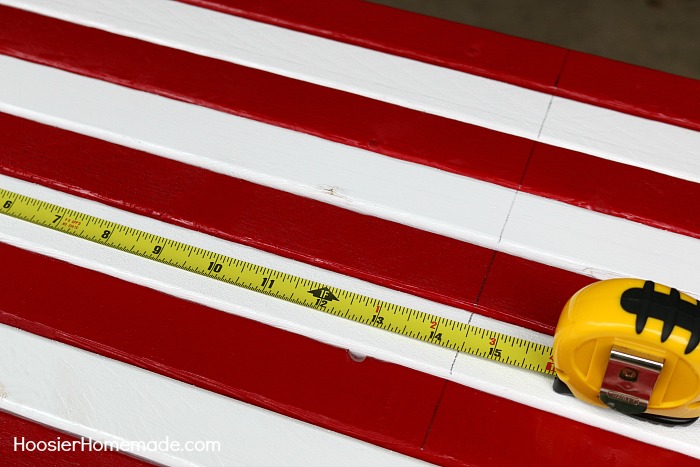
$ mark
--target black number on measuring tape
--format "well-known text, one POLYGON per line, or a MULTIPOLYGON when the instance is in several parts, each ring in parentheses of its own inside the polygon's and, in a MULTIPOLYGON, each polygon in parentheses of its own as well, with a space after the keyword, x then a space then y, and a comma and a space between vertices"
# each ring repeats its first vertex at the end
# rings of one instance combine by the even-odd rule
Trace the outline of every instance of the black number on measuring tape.
POLYGON ((57 223, 62 217, 62 215, 55 215, 55 219, 51 222, 53 223, 57 223))
POLYGON ((211 262, 209 264, 208 270, 217 273, 221 272, 223 266, 219 263, 211 262))
POLYGON ((375 323, 379 325, 383 325, 384 317, 373 315, 371 321, 373 323, 375 323))
POLYGON ((3 204, 3 208, 8 209, 13 205, 12 201, 8 200, 3 204))
POLYGON ((271 289, 275 281, 274 279, 270 280, 270 279, 266 277, 267 278, 263 278, 262 285, 260 285, 264 288, 266 287, 271 289))
POLYGON ((101 238, 106 239, 110 238, 111 232, 110 230, 104 230, 103 235, 102 233, 101 238))
POLYGON ((151 252, 155 255, 159 255, 162 252, 163 248, 162 246, 158 245, 153 248, 153 252, 151 252))

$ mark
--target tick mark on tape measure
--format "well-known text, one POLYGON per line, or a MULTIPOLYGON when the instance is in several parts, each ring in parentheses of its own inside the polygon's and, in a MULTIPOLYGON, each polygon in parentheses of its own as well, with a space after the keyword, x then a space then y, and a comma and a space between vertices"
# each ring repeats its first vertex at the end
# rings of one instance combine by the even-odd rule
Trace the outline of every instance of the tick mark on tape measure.
MULTIPOLYGON (((462 351, 468 347, 467 353, 494 358, 545 373, 551 373, 551 366, 542 362, 540 357, 527 352, 531 349, 551 355, 551 348, 471 325, 471 317, 466 324, 344 290, 333 290, 322 284, 163 237, 20 195, 0 189, 0 213, 46 227, 80 238, 200 275, 338 316, 344 316, 353 321, 371 325, 423 341, 462 351), (296 298, 287 285, 311 294, 296 298), (491 340, 491 346, 484 348, 478 336, 491 340), (339 309, 333 306, 334 301, 342 302, 343 308, 339 309), (193 258, 194 265, 187 265, 187 258, 193 258), (235 269, 222 270, 235 265, 235 269), (520 350, 525 342, 525 351, 520 350)), ((331 196, 343 197, 336 186, 321 186, 331 196)), ((356 361, 364 361, 365 355, 348 351, 350 358, 356 361)), ((678 297, 671 296, 673 304, 678 306, 678 297)))

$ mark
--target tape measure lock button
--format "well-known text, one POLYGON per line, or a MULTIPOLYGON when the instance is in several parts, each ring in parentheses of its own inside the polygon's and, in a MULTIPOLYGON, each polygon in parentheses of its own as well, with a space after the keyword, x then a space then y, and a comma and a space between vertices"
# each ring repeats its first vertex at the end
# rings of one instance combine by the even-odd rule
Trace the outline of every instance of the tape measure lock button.
POLYGON ((557 378, 554 385, 555 391, 569 394, 594 405, 605 406, 628 415, 666 425, 681 425, 693 423, 700 415, 700 306, 695 299, 672 288, 640 279, 611 279, 592 284, 578 291, 565 305, 555 332, 553 358, 557 378))

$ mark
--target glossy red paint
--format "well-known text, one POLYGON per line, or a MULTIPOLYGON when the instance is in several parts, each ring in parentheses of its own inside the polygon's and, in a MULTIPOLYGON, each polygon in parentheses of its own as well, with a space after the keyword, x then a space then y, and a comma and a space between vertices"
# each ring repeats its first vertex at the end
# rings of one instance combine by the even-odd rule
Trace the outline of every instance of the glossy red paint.
MULTIPOLYGON (((98 465, 106 467, 144 467, 154 465, 118 451, 102 450, 88 450, 87 446, 81 449, 81 439, 65 433, 0 410, 0 455, 3 465, 10 466, 22 466, 31 467, 43 465, 56 467, 86 465, 98 465), (76 442, 77 450, 63 450, 57 451, 37 450, 15 450, 15 440, 20 444, 23 437, 26 442, 48 442, 59 443, 67 441, 72 443, 76 442)), ((36 445, 27 443, 28 449, 32 448, 36 445)))
POLYGON ((496 252, 478 300, 478 313, 483 308, 487 310, 498 310, 502 315, 508 317, 503 321, 516 322, 525 327, 548 334, 553 335, 563 307, 569 298, 580 289, 595 281, 595 279, 503 253, 496 252))
POLYGON ((567 51, 557 47, 404 11, 369 2, 356 0, 335 0, 331 3, 323 0, 306 0, 302 2, 291 0, 180 0, 186 3, 262 22, 425 62, 543 91, 549 90, 555 84, 567 51))
POLYGON ((356 213, 330 205, 81 135, 0 113, 0 124, 5 130, 0 137, 0 172, 158 219, 401 290, 462 307, 474 303, 491 257, 490 250, 392 222, 356 213))
POLYGON ((252 119, 405 160, 515 188, 520 180, 534 143, 525 139, 344 92, 238 65, 86 27, 0 5, 0 53, 121 85, 252 119))
POLYGON ((446 387, 425 445, 426 451, 439 452, 449 459, 442 465, 463 466, 500 466, 504 465, 588 467, 593 465, 651 467, 662 465, 683 467, 697 466, 698 460, 675 452, 652 446, 566 419, 553 414, 535 409, 449 382, 446 387))
POLYGON ((438 65, 544 92, 700 131, 700 81, 677 76, 482 29, 357 0, 335 0, 332 4, 323 0, 309 0, 302 2, 290 0, 178 0, 186 3, 263 22, 438 65))
MULTIPOLYGON (((591 282, 590 278, 377 218, 362 215, 333 206, 74 133, 5 114, 0 114, 0 125, 7 130, 0 137, 0 173, 45 185, 56 189, 285 256, 386 286, 543 332, 552 333, 562 306, 575 291, 591 282), (220 204, 211 200, 247 200, 243 203, 220 204)), ((546 148, 536 153, 525 180, 526 184, 548 189, 547 157, 552 157, 551 166, 565 171, 568 166, 557 159, 559 153, 546 148)), ((680 209, 668 208, 654 199, 655 191, 638 190, 631 181, 617 184, 630 189, 623 192, 649 201, 638 208, 656 207, 661 219, 668 213, 692 226, 693 220, 680 209)), ((605 200, 605 177, 586 173, 582 166, 572 174, 590 179, 593 195, 605 200)), ((576 187, 575 180, 552 187, 549 193, 566 193, 576 189, 583 195, 586 186, 576 187)), ((668 194, 658 195, 663 202, 683 192, 669 180, 668 194)), ((613 179, 606 182, 611 189, 617 182, 613 179)), ((633 197, 627 205, 636 210, 633 197)), ((571 154, 573 164, 579 155, 571 154)), ((613 189, 608 198, 617 196, 613 189)))
MULTIPOLYGON (((0 251, 6 268, 0 268, 0 278, 18 286, 0 296, 0 321, 14 326, 339 431, 393 449, 442 464, 503 465, 530 455, 535 466, 564 460, 571 466, 602 462, 609 466, 664 461, 684 466, 697 461, 507 401, 372 359, 356 364, 341 350, 56 261, 0 244, 0 251), (75 307, 56 310, 55 295, 87 294, 97 308, 76 311, 75 307), (261 350, 259 343, 273 337, 275 347, 261 350), (94 317, 109 314, 109 321, 94 317)), ((10 138, 19 137, 22 143, 11 150, 1 147, 4 173, 251 245, 447 303, 465 306, 475 300, 493 252, 371 218, 363 219, 326 205, 249 185, 177 163, 53 129, 56 139, 35 127, 24 137, 40 130, 47 139, 24 140, 13 131, 26 124, 3 115, 10 138), (203 198, 185 199, 184 193, 200 190, 214 186, 207 196, 249 196, 252 204, 231 209, 233 219, 221 219, 217 210, 202 211, 203 198), (348 230, 318 246, 310 240, 326 239, 328 222, 348 230), (257 209, 273 200, 287 205, 258 214, 257 209), (120 186, 119 176, 128 176, 134 185, 120 186)), ((346 14, 328 13, 328 3, 228 1, 189 1, 269 22, 543 90, 552 89, 563 59, 562 50, 482 31, 374 6, 362 11, 359 2, 337 1, 346 14), (518 48, 541 47, 542 62, 518 48), (446 43, 459 44, 465 51, 443 49, 446 43)), ((524 292, 535 294, 541 277, 532 273, 507 294, 506 290, 516 271, 539 271, 538 265, 496 254, 478 303, 486 314, 533 326, 550 326, 554 300, 549 289, 543 314, 533 305, 534 317, 517 306, 524 292)), ((401 158, 409 150, 400 145, 405 133, 382 133, 357 132, 345 142, 401 158)), ((149 91, 165 94, 175 89, 173 97, 226 111, 219 101, 156 83, 149 91)), ((86 69, 63 63, 62 51, 46 51, 45 63, 84 74, 86 69)), ((466 126, 459 123, 431 123, 414 116, 414 129, 433 124, 447 136, 466 126)), ((104 53, 97 59, 94 76, 134 87, 141 85, 132 77, 100 76, 104 53)), ((691 127, 698 118, 684 116, 684 110, 670 109, 649 118, 673 118, 691 127)), ((584 278, 560 276, 552 267, 552 283, 561 284, 557 297, 584 278)), ((306 108, 323 137, 342 138, 323 126, 318 108, 306 108)), ((509 184, 522 170, 501 165, 509 184)), ((472 162, 446 159, 444 170, 472 162)), ((635 113, 634 95, 626 98, 629 113, 635 113)), ((405 111, 387 107, 379 110, 393 116, 405 111)), ((590 89, 576 98, 593 102, 590 89)), ((292 121, 289 128, 310 132, 292 121)), ((21 57, 38 62, 38 54, 21 57)), ((346 106, 365 105, 348 99, 346 106)), ((597 105, 612 106, 608 98, 597 105)))
POLYGON ((667 123, 700 131, 700 80, 677 76, 655 70, 615 61, 571 50, 558 82, 557 95, 605 107, 646 118, 662 121, 667 123))
POLYGON ((0 270, 0 282, 13 285, 0 294, 0 322, 191 384, 422 459, 442 465, 507 465, 515 459, 532 459, 532 465, 547 465, 546 461, 568 460, 570 465, 583 465, 573 451, 585 452, 588 462, 599 461, 611 466, 626 465, 632 455, 643 454, 641 462, 661 459, 688 466, 686 457, 449 382, 406 368, 369 358, 357 363, 344 351, 306 338, 160 293, 153 290, 0 243, 3 266, 0 270), (79 307, 69 298, 79 296, 79 307))
POLYGON ((700 184, 636 167, 622 164, 553 146, 537 143, 523 180, 522 190, 533 194, 563 201, 567 203, 693 237, 700 238, 700 219, 693 214, 700 211, 700 184))
POLYGON ((310 339, 174 297, 99 273, 0 243, 3 266, 0 270, 0 282, 14 285, 0 295, 0 322, 83 349, 87 350, 317 425, 402 452, 418 452, 445 381, 429 375, 369 358, 359 363, 352 360, 345 349, 332 347, 310 339))
POLYGON ((8 26, 0 29, 0 52, 99 79, 303 132, 386 155, 516 189, 524 175, 523 190, 608 214, 619 216, 686 235, 700 237, 700 224, 685 214, 678 199, 700 199, 700 188, 695 184, 617 163, 533 142, 528 140, 319 86, 93 29, 7 7, 0 6, 0 22, 8 26), (632 189, 614 191, 619 182, 632 189), (141 66, 132 57, 139 57, 148 67, 141 66), (109 60, 104 60, 105 50, 109 50, 109 60), (638 176, 642 183, 634 183, 638 176))

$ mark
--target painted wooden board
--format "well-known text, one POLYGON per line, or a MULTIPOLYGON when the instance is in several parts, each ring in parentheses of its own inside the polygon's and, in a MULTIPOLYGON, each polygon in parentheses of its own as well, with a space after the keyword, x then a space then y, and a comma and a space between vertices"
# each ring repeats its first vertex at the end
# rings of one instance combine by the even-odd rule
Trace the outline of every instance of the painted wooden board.
POLYGON ((217 172, 296 194, 482 246, 526 257, 547 264, 600 278, 614 276, 645 276, 695 294, 700 283, 700 266, 692 259, 700 256, 700 241, 537 196, 518 195, 522 202, 514 201, 517 191, 489 183, 382 156, 372 152, 337 144, 320 138, 76 75, 12 58, 0 57, 1 110, 217 172), (619 239, 607 251, 615 254, 606 265, 587 255, 598 250, 605 239, 619 239), (630 237, 656 246, 642 257, 630 237), (508 227, 521 217, 525 216, 529 232, 517 227, 514 239, 508 227), (533 235, 533 245, 518 237, 521 233, 533 235), (665 264, 658 257, 676 257, 677 261, 665 264), (558 245, 550 244, 550 238, 561 239, 558 245), (644 264, 653 264, 653 270, 645 269, 644 264), (53 87, 44 86, 50 80, 53 87))
MULTIPOLYGON (((594 119, 589 115, 589 106, 567 105, 568 100, 504 83, 404 58, 285 29, 164 0, 130 1, 123 4, 82 0, 3 0, 2 4, 16 6, 70 21, 236 63, 426 112, 536 140, 541 137, 568 149, 581 150, 581 144, 589 144, 592 154, 613 160, 634 158, 634 151, 640 148, 627 132, 616 131, 627 126, 644 128, 643 120, 629 114, 599 108, 594 119), (549 117, 550 105, 564 113, 549 117), (265 41, 250 40, 251 37, 267 37, 265 41), (551 129, 541 135, 544 128, 551 129)), ((700 138, 697 131, 672 125, 654 125, 655 138, 648 140, 651 147, 641 147, 644 167, 674 176, 695 181, 700 180, 700 166, 694 159, 700 138), (675 149, 667 152, 669 140, 675 149)), ((697 88, 691 84, 684 87, 692 102, 697 102, 697 88)))
POLYGON ((178 0, 186 3, 320 36, 486 77, 612 109, 693 129, 700 129, 700 109, 698 105, 697 80, 686 78, 528 40, 406 12, 367 2, 359 3, 352 0, 338 0, 331 11, 322 0, 310 0, 300 4, 291 0, 264 2, 253 0, 178 0))
MULTIPOLYGON (((11 0, 0 2, 0 17, 9 26, 0 31, 1 186, 184 239, 353 290, 548 343, 561 305, 572 292, 596 278, 637 275, 672 284, 697 296, 700 225, 692 215, 698 204, 697 82, 628 67, 566 51, 354 1, 339 1, 335 8, 346 15, 314 14, 315 1, 270 3, 241 0, 167 2, 159 0, 114 2, 11 0), (449 48, 456 41, 416 39, 405 35, 401 25, 417 24, 470 38, 467 55, 449 48), (371 10, 374 20, 396 16, 389 29, 360 24, 371 10), (621 71, 609 86, 591 71, 602 63, 603 69, 621 71), (625 91, 624 82, 640 77, 643 91, 625 91)), ((428 461, 459 464, 513 459, 507 450, 492 455, 491 445, 454 419, 470 404, 510 407, 551 427, 572 425, 582 437, 572 446, 567 438, 537 451, 542 462, 613 435, 617 449, 600 450, 603 463, 640 449, 682 464, 698 454, 692 429, 681 433, 628 420, 552 394, 545 379, 330 318, 190 276, 0 216, 0 237, 18 266, 34 260, 58 268, 49 277, 62 277, 68 262, 89 269, 85 278, 106 274, 140 286, 175 296, 140 313, 143 334, 116 334, 112 321, 95 321, 92 328, 9 300, 1 322, 65 343, 131 365, 223 395, 227 404, 242 400, 428 461), (238 316, 254 320, 258 334, 292 331, 275 348, 253 350, 254 338, 239 343, 264 365, 239 366, 241 377, 236 380, 227 367, 222 323, 238 316), (206 305, 200 328, 165 328, 155 347, 148 337, 173 309, 206 305), (166 344, 170 330, 201 346, 217 344, 222 361, 185 353, 177 342, 166 344), (323 367, 278 364, 274 356, 305 348, 323 367), (330 379, 346 402, 310 396, 330 379), (298 388, 275 384, 293 369, 306 375, 298 388), (357 367, 346 350, 371 357, 357 367), (400 393, 402 385, 417 388, 415 401, 400 393), (260 368, 275 368, 265 379, 255 375, 260 368), (467 432, 474 443, 459 444, 467 432), (458 389, 455 382, 477 390, 458 389)), ((508 425, 507 437, 529 428, 497 419, 491 427, 508 425)), ((59 410, 53 416, 77 430, 72 414, 59 410)), ((111 437, 115 429, 95 422, 95 433, 111 437)), ((44 416, 52 414, 40 394, 34 402, 44 416)), ((98 292, 114 279, 93 279, 98 292)), ((254 411, 242 418, 266 417, 254 411)))
POLYGON ((112 360, 2 325, 0 331, 4 344, 2 370, 6 394, 2 403, 3 408, 91 439, 99 442, 126 443, 133 441, 168 443, 168 449, 133 451, 153 462, 168 465, 330 465, 423 465, 420 461, 258 408, 167 378, 112 360), (209 444, 189 446, 188 442, 209 444), (170 447, 177 442, 182 449, 170 447), (26 367, 34 370, 28 374, 26 367))
POLYGON ((628 165, 565 150, 556 146, 536 144, 528 140, 335 90, 241 66, 7 7, 0 7, 0 15, 7 26, 1 32, 0 50, 9 55, 136 89, 169 97, 317 136, 377 153, 535 194, 689 235, 698 236, 697 222, 686 214, 686 208, 672 201, 680 197, 695 198, 694 183, 628 165), (145 69, 132 60, 135 54, 152 65, 145 69), (105 48, 110 51, 106 67, 103 62, 105 48), (61 45, 60 58, 54 52, 58 40, 61 45), (266 93, 255 92, 260 87, 265 87, 266 93), (522 184, 526 167, 528 180, 522 184), (32 29, 30 38, 25 29, 32 29))
MULTIPOLYGON (((5 323, 190 383, 255 404, 268 403, 272 409, 431 461, 445 462, 440 453, 420 450, 429 421, 442 386, 438 382, 419 376, 434 375, 553 414, 565 416, 642 441, 697 456, 696 430, 676 431, 642 422, 633 422, 611 411, 594 408, 552 392, 549 377, 494 363, 327 315, 178 270, 147 260, 4 216, 0 218, 0 240, 8 245, 2 252, 8 266, 6 281, 21 274, 23 284, 37 277, 47 288, 39 300, 53 300, 56 295, 76 296, 87 283, 92 294, 84 297, 85 303, 100 303, 101 312, 108 320, 93 320, 93 309, 65 302, 65 313, 48 306, 33 306, 22 288, 4 295, 5 307, 14 311, 1 317, 5 323), (178 300, 103 278, 80 268, 87 268, 184 299, 178 300), (353 363, 347 352, 370 356, 365 367, 353 363), (227 319, 227 313, 265 323, 268 327, 227 319), (271 327, 310 337, 334 347, 289 334, 280 337, 271 327), (243 354, 252 363, 235 362, 235 373, 228 366, 243 354), (60 261, 47 262, 47 256, 82 267, 68 269, 60 261), (224 312, 192 307, 192 301, 224 312), (383 367, 378 361, 388 361, 402 366, 383 367), (417 370, 407 376, 401 367, 417 370), (164 310, 150 315, 147 310, 164 310), (25 253, 24 248, 41 255, 25 253)), ((550 345, 551 337, 435 303, 202 234, 31 184, 1 177, 2 185, 29 196, 52 200, 68 207, 167 237, 173 238, 295 275, 316 278, 332 286, 355 291, 384 300, 550 345)), ((518 430, 509 413, 500 423, 518 430)), ((611 442, 619 446, 623 441, 615 437, 611 442)))

